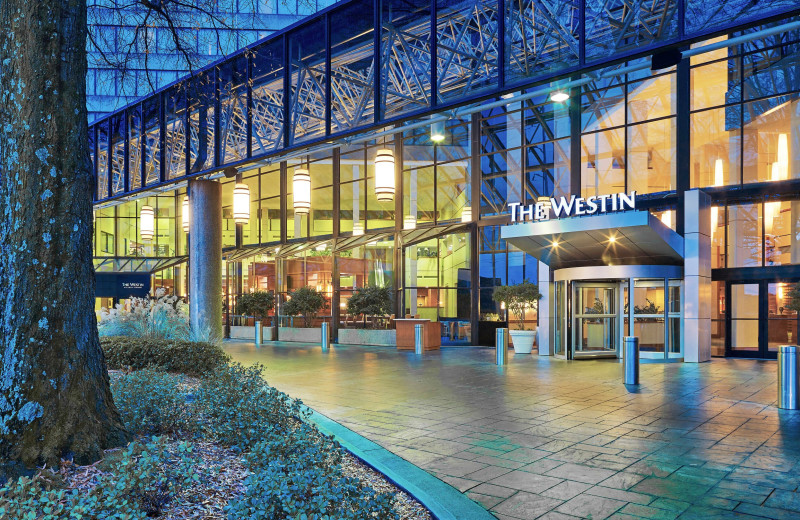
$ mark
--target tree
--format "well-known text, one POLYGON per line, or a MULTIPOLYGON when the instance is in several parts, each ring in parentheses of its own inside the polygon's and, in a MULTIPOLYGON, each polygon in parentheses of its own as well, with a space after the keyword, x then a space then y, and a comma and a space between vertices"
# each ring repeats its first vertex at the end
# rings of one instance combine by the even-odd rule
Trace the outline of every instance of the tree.
POLYGON ((251 293, 246 293, 239 296, 237 300, 237 312, 242 315, 247 315, 254 316, 258 321, 262 321, 269 316, 269 312, 275 307, 275 297, 273 291, 256 291, 251 293))
POLYGON ((519 330, 523 330, 523 322, 525 310, 534 305, 538 305, 538 301, 544 296, 539 292, 538 286, 526 280, 522 283, 510 286, 497 286, 493 295, 494 300, 500 302, 505 303, 507 309, 515 316, 518 321, 518 326, 519 330))
POLYGON ((354 316, 363 315, 366 327, 367 316, 386 316, 392 313, 392 293, 389 287, 368 286, 357 288, 348 301, 347 306, 347 312, 354 316))
POLYGON ((0 258, 0 348, 3 357, 0 372, 0 460, 7 475, 44 463, 57 466, 59 459, 73 457, 78 463, 98 460, 104 449, 124 443, 128 438, 113 402, 94 312, 95 285, 92 258, 92 177, 89 158, 85 83, 86 69, 86 0, 31 2, 24 0, 1 0, 0 7, 0 125, 4 133, 0 143, 0 243, 3 249, 0 258))
POLYGON ((792 286, 791 290, 787 293, 786 298, 789 302, 789 303, 785 305, 785 309, 796 312, 800 312, 800 283, 797 283, 792 286))
POLYGON ((297 289, 289 294, 290 298, 283 306, 283 312, 287 315, 293 316, 302 315, 306 327, 310 327, 318 312, 324 308, 326 301, 323 294, 310 287, 302 287, 297 289))

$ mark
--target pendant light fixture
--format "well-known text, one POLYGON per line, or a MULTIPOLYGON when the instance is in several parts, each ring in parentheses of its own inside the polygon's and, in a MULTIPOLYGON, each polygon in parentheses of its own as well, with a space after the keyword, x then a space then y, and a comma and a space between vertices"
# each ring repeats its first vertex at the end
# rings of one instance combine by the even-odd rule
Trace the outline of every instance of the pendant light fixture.
POLYGON ((395 191, 395 161, 392 150, 384 148, 378 150, 375 159, 375 194, 379 202, 390 202, 394 199, 395 191))
POLYGON ((439 120, 431 123, 430 130, 430 139, 435 143, 439 143, 445 140, 445 120, 439 120))
POLYGON ((308 169, 299 168, 295 170, 293 177, 293 206, 296 214, 307 214, 310 212, 311 184, 311 178, 308 169))
POLYGON ((245 224, 249 222, 250 218, 250 193, 248 185, 242 182, 236 182, 233 192, 233 217, 236 224, 245 224))
POLYGON ((145 205, 141 207, 140 216, 140 235, 143 241, 149 241, 153 239, 155 232, 155 214, 154 210, 151 206, 145 205))
POLYGON ((190 228, 189 199, 188 195, 185 195, 183 199, 182 208, 182 227, 183 231, 188 233, 190 228))

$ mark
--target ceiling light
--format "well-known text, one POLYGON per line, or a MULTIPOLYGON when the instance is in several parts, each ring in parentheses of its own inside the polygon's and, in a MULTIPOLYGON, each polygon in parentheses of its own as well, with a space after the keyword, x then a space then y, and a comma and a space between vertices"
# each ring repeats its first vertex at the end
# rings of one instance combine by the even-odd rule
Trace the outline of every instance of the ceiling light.
POLYGON ((616 237, 614 235, 610 235, 608 240, 610 244, 611 243, 615 243, 616 241, 616 237))
POLYGON ((559 246, 559 242, 555 240, 551 243, 552 248, 557 248, 559 246))
POLYGON ((550 100, 557 103, 561 103, 569 99, 569 95, 566 91, 560 90, 556 90, 550 94, 550 100))

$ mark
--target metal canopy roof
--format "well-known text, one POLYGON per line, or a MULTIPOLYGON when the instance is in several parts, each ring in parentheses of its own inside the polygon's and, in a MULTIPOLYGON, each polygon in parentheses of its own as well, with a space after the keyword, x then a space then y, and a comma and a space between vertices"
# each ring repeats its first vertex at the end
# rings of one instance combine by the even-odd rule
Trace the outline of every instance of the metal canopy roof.
POLYGON ((684 238, 647 211, 626 212, 513 224, 501 228, 501 237, 514 246, 537 258, 554 269, 573 267, 610 265, 683 265, 684 238))
POLYGON ((131 273, 136 272, 143 273, 145 272, 154 273, 182 263, 188 261, 188 255, 173 257, 94 257, 93 260, 95 272, 126 272, 131 273))

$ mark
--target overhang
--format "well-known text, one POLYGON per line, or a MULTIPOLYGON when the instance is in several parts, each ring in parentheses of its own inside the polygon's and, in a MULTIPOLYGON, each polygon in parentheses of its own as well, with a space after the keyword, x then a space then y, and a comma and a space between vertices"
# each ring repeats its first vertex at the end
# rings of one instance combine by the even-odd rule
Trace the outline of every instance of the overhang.
POLYGON ((501 237, 509 243, 555 269, 574 267, 609 265, 683 265, 684 238, 647 211, 632 211, 616 213, 513 224, 501 227, 501 237))

